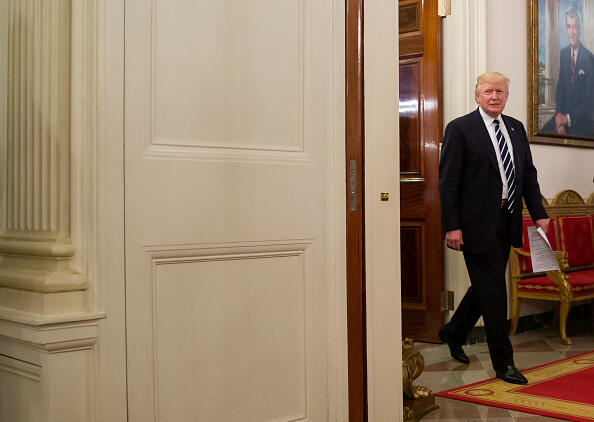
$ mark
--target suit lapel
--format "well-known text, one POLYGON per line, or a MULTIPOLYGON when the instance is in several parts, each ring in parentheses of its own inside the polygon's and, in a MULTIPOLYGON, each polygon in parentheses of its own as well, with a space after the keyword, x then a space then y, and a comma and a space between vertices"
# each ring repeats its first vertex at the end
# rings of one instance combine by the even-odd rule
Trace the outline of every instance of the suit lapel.
POLYGON ((479 140, 481 146, 487 155, 491 164, 498 174, 500 172, 494 147, 487 129, 478 108, 471 114, 475 133, 477 133, 479 140))

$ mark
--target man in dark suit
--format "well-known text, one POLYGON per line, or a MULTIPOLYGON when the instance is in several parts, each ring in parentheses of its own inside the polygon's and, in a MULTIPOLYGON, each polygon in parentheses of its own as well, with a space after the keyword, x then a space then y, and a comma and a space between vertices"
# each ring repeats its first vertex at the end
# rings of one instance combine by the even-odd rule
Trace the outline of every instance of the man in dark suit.
POLYGON ((594 110, 594 55, 580 43, 580 21, 576 9, 570 8, 567 12, 565 18, 567 32, 570 45, 562 49, 560 53, 560 63, 559 78, 556 89, 556 115, 544 125, 542 131, 546 133, 556 133, 562 135, 569 135, 594 137, 594 123, 592 119, 594 110))
POLYGON ((536 225, 546 231, 550 222, 542 204, 541 194, 525 130, 521 122, 502 113, 508 97, 509 79, 496 71, 479 75, 475 91, 475 99, 479 106, 475 111, 454 120, 447 125, 442 146, 439 175, 439 185, 442 213, 442 226, 448 248, 462 250, 471 284, 450 321, 439 332, 440 339, 448 344, 453 358, 467 364, 469 359, 462 349, 468 334, 480 317, 483 317, 491 360, 497 377, 509 383, 524 384, 528 382, 515 366, 512 347, 507 330, 506 266, 511 244, 518 248, 522 243, 522 197, 536 225))

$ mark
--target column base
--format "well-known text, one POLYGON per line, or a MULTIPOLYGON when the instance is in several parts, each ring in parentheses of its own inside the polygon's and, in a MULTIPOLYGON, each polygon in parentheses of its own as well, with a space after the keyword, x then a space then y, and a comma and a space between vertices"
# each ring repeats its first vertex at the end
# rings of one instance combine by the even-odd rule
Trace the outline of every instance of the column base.
POLYGON ((46 293, 67 292, 85 290, 89 287, 86 275, 77 271, 73 260, 71 244, 55 242, 39 242, 19 240, 10 240, 0 237, 0 287, 46 293))
POLYGON ((29 322, 55 319, 58 315, 62 320, 64 315, 88 313, 90 309, 90 300, 88 290, 65 292, 49 293, 45 293, 2 287, 0 287, 0 319, 14 319, 29 322))

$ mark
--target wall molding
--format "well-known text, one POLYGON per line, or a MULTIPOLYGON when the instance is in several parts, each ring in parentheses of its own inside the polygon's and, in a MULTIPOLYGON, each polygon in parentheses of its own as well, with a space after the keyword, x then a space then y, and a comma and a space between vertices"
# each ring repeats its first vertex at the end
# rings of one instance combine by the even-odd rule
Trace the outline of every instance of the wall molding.
POLYGON ((301 153, 305 152, 305 86, 304 82, 307 76, 304 74, 308 51, 307 37, 308 31, 308 20, 312 18, 308 12, 307 0, 296 0, 299 14, 296 30, 297 45, 295 47, 296 51, 297 65, 299 72, 296 79, 296 86, 290 88, 296 92, 296 131, 287 135, 292 142, 287 145, 268 145, 267 140, 257 136, 248 143, 242 142, 242 135, 245 139, 246 134, 230 136, 207 136, 201 139, 183 139, 157 134, 156 125, 158 113, 157 58, 159 54, 157 37, 159 36, 157 6, 158 0, 151 0, 146 19, 145 29, 146 49, 145 60, 147 72, 150 72, 150 86, 145 95, 147 101, 145 110, 151 116, 145 120, 150 123, 146 129, 149 136, 145 137, 150 143, 146 149, 176 151, 179 155, 194 150, 191 155, 208 155, 211 148, 215 151, 229 149, 245 152, 256 150, 267 156, 270 152, 301 153), (227 139, 221 141, 218 137, 227 139))
MULTIPOLYGON (((12 372, 15 376, 5 381, 15 389, 23 388, 23 382, 35 381, 36 387, 32 390, 25 390, 30 396, 25 400, 1 400, 2 417, 15 422, 23 422, 32 420, 46 422, 59 422, 67 420, 86 421, 92 422, 96 420, 93 412, 96 371, 95 354, 98 332, 98 319, 105 315, 98 314, 91 316, 86 316, 87 320, 74 320, 70 322, 52 323, 48 321, 37 321, 17 322, 0 319, 0 369, 12 372)), ((2 318, 6 318, 6 314, 1 314, 2 318)))
POLYGON ((0 371, 8 372, 18 376, 23 377, 35 382, 39 382, 41 378, 41 373, 40 369, 38 365, 34 365, 14 359, 9 358, 0 355, 0 371))
POLYGON ((171 159, 207 161, 245 162, 256 163, 271 163, 280 162, 284 164, 291 163, 303 165, 310 165, 314 163, 310 156, 305 151, 299 150, 280 150, 261 148, 232 148, 210 147, 200 147, 180 145, 169 145, 153 144, 148 146, 144 153, 145 157, 152 159, 171 159))

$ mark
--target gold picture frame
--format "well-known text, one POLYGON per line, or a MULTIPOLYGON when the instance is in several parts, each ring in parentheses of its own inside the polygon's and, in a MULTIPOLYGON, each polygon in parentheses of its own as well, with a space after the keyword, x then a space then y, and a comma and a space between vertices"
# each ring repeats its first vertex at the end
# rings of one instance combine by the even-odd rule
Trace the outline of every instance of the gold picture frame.
MULTIPOLYGON (((555 145, 594 148, 594 87, 594 70, 590 64, 590 52, 594 50, 594 15, 594 0, 528 0, 528 134, 530 142, 555 145), (568 77, 570 43, 568 22, 572 24, 578 20, 578 66, 573 65, 572 73, 568 77), (577 110, 571 126, 566 125, 561 129, 556 128, 555 116, 565 111, 571 117, 572 112, 568 111, 569 105, 577 110), (571 78, 571 94, 563 94, 569 92, 567 78, 571 78), (587 31, 582 31, 582 25, 591 25, 587 31), (574 85, 582 88, 577 90, 574 96, 574 85), (588 33, 587 39, 583 36, 584 32, 588 33), (590 122, 585 116, 589 112, 590 122), (574 20, 567 16, 577 16, 574 20), (584 99, 586 95, 592 99, 584 99)), ((575 34, 572 39, 575 45, 575 34)))

